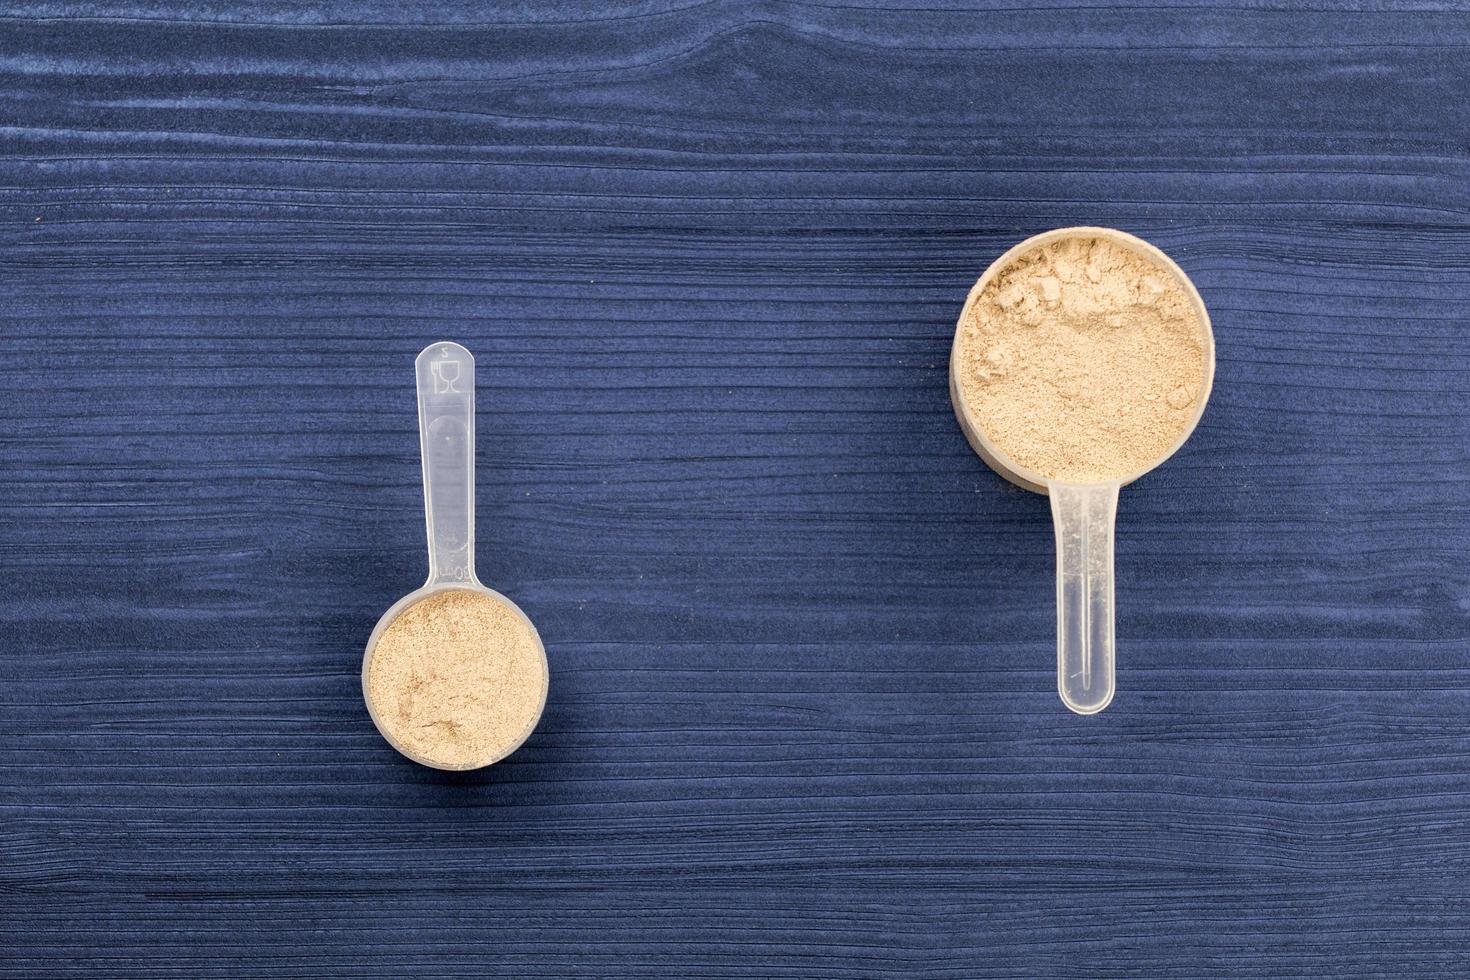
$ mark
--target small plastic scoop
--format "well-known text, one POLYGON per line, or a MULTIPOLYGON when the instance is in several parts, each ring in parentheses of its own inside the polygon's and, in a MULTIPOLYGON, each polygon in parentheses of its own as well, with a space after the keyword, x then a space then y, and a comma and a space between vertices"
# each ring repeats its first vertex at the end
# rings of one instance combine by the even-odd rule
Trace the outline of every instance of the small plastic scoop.
POLYGON ((474 483, 475 385, 474 358, 462 345, 442 341, 425 348, 415 359, 429 571, 426 584, 397 601, 379 620, 368 641, 364 655, 362 675, 365 702, 378 730, 399 752, 419 763, 441 769, 477 768, 499 760, 519 746, 535 727, 545 703, 547 668, 545 651, 532 623, 509 598, 484 586, 476 577, 474 537, 474 483), (540 676, 525 678, 524 688, 534 692, 539 684, 539 703, 532 702, 533 713, 523 733, 491 754, 466 765, 449 765, 427 757, 396 740, 370 695, 369 677, 374 651, 385 630, 404 610, 429 596, 447 590, 463 590, 480 593, 497 602, 523 621, 533 641, 532 661, 539 659, 540 676))
POLYGON ((1134 236, 1112 229, 1096 227, 1069 227, 1046 232, 1017 244, 990 265, 971 291, 961 315, 950 365, 950 390, 957 417, 970 444, 992 469, 1014 484, 1050 496, 1056 542, 1058 690, 1063 703, 1077 714, 1092 715, 1106 708, 1115 694, 1114 567, 1113 535, 1119 488, 1149 472, 1176 452, 1198 425, 1211 390, 1215 367, 1214 339, 1207 311, 1195 287, 1182 270, 1158 248, 1134 236), (1019 257, 1059 239, 1103 239, 1146 257, 1158 270, 1175 278, 1184 290, 1200 325, 1204 377, 1191 414, 1173 445, 1142 468, 1109 482, 1093 484, 1063 483, 1017 463, 989 439, 966 402, 959 378, 959 334, 969 310, 993 279, 1019 257))

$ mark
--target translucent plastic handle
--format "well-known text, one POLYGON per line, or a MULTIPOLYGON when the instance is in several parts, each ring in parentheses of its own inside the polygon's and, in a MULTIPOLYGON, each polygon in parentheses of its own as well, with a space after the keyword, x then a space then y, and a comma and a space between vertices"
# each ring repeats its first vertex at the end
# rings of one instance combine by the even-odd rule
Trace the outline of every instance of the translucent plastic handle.
POLYGON ((427 585, 476 584, 474 564, 474 358, 462 345, 443 341, 427 347, 415 358, 429 567, 427 585))
POLYGON ((1115 691, 1113 536, 1119 484, 1075 485, 1052 483, 1048 487, 1054 521, 1057 555, 1058 691, 1067 707, 1078 714, 1094 714, 1106 708, 1115 691))

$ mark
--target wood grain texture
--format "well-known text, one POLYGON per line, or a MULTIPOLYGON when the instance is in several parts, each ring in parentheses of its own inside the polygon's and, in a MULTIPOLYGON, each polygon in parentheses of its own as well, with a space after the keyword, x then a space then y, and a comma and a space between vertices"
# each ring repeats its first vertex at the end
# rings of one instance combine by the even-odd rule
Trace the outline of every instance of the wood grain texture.
POLYGON ((0 13, 0 822, 0 977, 1225 977, 1470 975, 1470 158, 1470 17, 1455 3, 1113 4, 622 3, 595 5, 348 2, 18 3, 0 13), (1193 276, 1213 314, 1220 356, 1215 395, 1196 436, 1171 463, 1123 493, 1119 531, 1119 697, 1101 717, 1071 717, 1054 694, 1051 540, 1045 501, 1004 484, 970 453, 949 411, 944 374, 954 320, 970 284, 996 254, 1026 234, 1073 222, 1115 225, 1158 243, 1193 276), (480 573, 538 622, 553 668, 543 726, 511 761, 471 777, 414 768, 375 735, 359 697, 360 650, 376 618, 424 569, 411 356, 447 336, 479 355, 480 573))

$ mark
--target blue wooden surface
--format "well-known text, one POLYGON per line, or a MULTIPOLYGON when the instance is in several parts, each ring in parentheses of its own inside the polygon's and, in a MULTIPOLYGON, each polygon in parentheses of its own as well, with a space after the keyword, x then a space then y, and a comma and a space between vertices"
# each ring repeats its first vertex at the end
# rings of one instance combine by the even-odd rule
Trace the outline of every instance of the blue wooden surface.
POLYGON ((1450 4, 1389 2, 1292 8, 1064 0, 1050 6, 624 2, 611 5, 183 2, 87 4, 18 0, 0 14, 0 669, 0 975, 7 977, 513 976, 518 977, 1467 976, 1470 920, 1470 355, 1470 15, 1450 4), (1213 314, 1220 356, 1215 395, 1196 436, 1171 463, 1124 492, 1118 540, 1120 695, 1101 717, 1072 717, 1054 694, 1051 540, 1045 501, 1001 483, 967 449, 946 400, 946 352, 965 291, 993 256, 1026 234, 1073 222, 1115 225, 1159 243, 1193 276, 1213 314), (446 336, 479 354, 480 573, 540 624, 553 669, 542 728, 509 762, 468 777, 414 768, 377 737, 359 700, 360 649, 377 616, 424 573, 411 355, 446 336))

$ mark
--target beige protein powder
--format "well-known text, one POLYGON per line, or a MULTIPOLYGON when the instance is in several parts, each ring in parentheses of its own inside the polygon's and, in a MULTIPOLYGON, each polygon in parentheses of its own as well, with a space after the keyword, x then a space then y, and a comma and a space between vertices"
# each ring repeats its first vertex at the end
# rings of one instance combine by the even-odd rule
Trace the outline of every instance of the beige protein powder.
POLYGON ((403 609, 377 638, 368 664, 365 684, 372 715, 385 736, 408 755, 444 769, 471 769, 498 761, 521 744, 535 726, 546 700, 548 677, 544 653, 535 631, 517 610, 491 595, 466 589, 453 589, 431 594, 403 609))
POLYGON ((1151 467, 1172 451, 1192 427, 1207 378, 1202 325, 1183 282, 1172 272, 1138 251, 1100 237, 1070 237, 1045 243, 1015 257, 969 299, 955 341, 955 382, 968 419, 1011 461, 1050 479, 1073 483, 1102 483, 1127 478, 1151 467))

